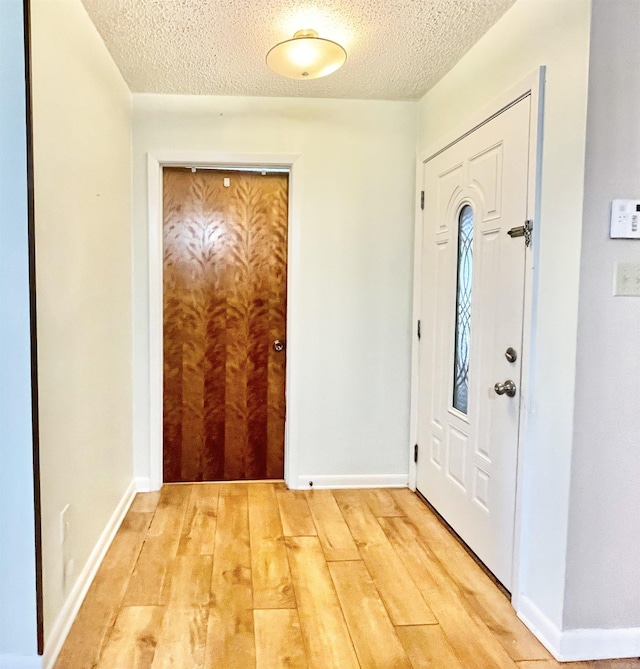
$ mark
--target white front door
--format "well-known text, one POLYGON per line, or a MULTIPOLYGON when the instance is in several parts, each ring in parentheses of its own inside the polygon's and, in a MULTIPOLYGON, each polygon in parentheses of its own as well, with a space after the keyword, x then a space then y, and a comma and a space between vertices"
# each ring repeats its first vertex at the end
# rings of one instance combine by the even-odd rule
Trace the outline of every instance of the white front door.
POLYGON ((509 236, 508 230, 526 224, 529 153, 530 97, 526 97, 424 163, 424 205, 420 318, 422 331, 419 347, 419 389, 417 489, 430 502, 507 589, 511 589, 519 426, 526 236, 509 236))

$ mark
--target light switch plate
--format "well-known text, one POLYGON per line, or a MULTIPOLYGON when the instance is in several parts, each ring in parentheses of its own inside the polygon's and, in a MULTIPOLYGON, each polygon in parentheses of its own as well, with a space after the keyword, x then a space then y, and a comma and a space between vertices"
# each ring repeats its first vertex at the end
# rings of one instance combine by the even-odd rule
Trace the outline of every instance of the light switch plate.
POLYGON ((615 274, 614 295, 619 296, 640 296, 640 262, 618 262, 616 265, 615 274))

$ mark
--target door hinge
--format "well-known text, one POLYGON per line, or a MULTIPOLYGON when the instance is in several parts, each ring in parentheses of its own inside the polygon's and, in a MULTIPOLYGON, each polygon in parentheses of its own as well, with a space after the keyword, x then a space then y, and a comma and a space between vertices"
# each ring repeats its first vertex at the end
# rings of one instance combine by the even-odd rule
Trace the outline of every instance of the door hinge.
POLYGON ((533 226, 533 220, 526 220, 524 225, 511 228, 507 233, 511 238, 521 237, 525 237, 525 246, 528 247, 531 245, 533 226))
POLYGON ((421 335, 421 322, 419 319, 417 322, 417 336, 420 341, 421 335))
POLYGON ((415 444, 414 447, 414 463, 417 463, 418 461, 418 454, 419 448, 418 444, 415 444))
POLYGON ((424 210, 425 200, 425 190, 421 191, 420 200, 421 211, 422 210, 424 210))

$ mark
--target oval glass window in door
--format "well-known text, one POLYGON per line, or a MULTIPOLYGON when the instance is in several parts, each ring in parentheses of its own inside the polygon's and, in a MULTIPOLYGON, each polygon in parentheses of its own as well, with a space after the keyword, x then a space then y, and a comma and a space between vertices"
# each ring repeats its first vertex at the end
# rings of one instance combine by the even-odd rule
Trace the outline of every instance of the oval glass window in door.
POLYGON ((472 261, 474 216, 473 210, 470 205, 466 205, 461 209, 458 219, 458 248, 457 271, 455 344, 453 390, 453 407, 464 414, 468 414, 468 391, 470 348, 471 305, 472 283, 472 273, 473 265, 472 261))

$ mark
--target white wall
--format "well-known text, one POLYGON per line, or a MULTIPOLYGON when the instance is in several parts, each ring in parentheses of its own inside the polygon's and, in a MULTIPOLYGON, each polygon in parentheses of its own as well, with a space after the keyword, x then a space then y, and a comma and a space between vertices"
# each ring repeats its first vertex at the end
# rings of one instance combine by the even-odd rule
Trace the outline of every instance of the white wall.
POLYGON ((584 210, 582 248, 574 438, 567 571, 565 626, 569 628, 637 628, 636 656, 640 648, 640 413, 640 297, 613 297, 614 266, 617 261, 640 261, 640 241, 609 240, 608 233, 611 200, 615 198, 640 198, 640 44, 636 35, 640 19, 640 4, 635 0, 593 0, 584 210))
POLYGON ((49 636, 72 582, 81 570, 132 478, 131 265, 131 120, 129 91, 79 0, 32 0, 33 84, 35 186, 42 498, 44 605, 45 637, 49 636), (69 503, 69 539, 63 550, 59 542, 59 513, 69 503), (62 576, 63 553, 75 562, 75 570, 65 592, 62 576))
POLYGON ((288 361, 291 371, 289 424, 292 448, 298 453, 295 476, 340 475, 408 475, 408 436, 411 261, 414 203, 415 103, 331 100, 134 95, 134 245, 135 475, 149 476, 148 261, 146 155, 169 151, 302 154, 298 183, 301 206, 299 221, 299 248, 289 267, 295 274, 294 296, 288 307, 294 314, 288 361))
POLYGON ((521 580, 519 586, 520 604, 526 602, 530 610, 556 630, 562 627, 572 433, 580 245, 582 214, 590 11, 590 0, 518 0, 512 8, 420 102, 418 124, 419 149, 423 151, 458 128, 465 120, 542 65, 547 66, 542 175, 542 204, 539 220, 535 221, 535 243, 537 247, 536 325, 538 334, 531 361, 535 391, 527 420, 529 440, 523 496, 523 543, 521 580))
POLYGON ((19 661, 9 655, 35 658, 37 654, 33 467, 31 389, 28 239, 27 230, 27 145, 23 13, 22 0, 4 0, 0 5, 0 89, 3 95, 0 110, 0 248, 2 252, 0 265, 0 543, 0 667, 16 667, 19 661))

